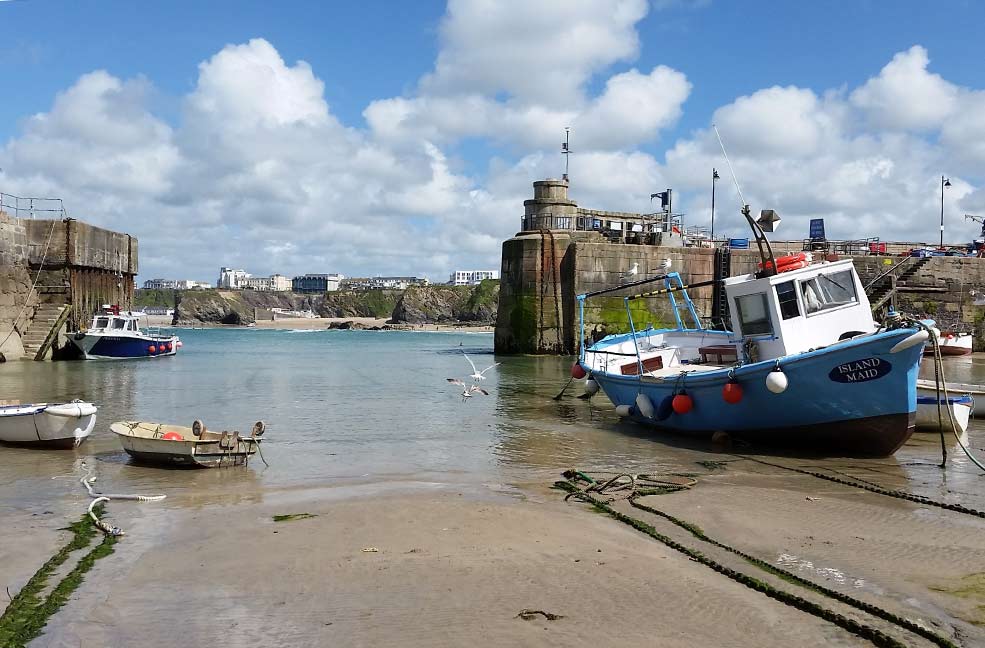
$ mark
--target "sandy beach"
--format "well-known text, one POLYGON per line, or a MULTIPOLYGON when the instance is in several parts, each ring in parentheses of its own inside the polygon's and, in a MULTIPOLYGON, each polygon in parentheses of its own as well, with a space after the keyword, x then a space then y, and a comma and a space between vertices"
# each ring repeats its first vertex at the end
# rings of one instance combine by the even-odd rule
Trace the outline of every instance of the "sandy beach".
MULTIPOLYGON (((375 646, 461 646, 480 640, 490 645, 589 646, 634 644, 668 646, 862 646, 870 643, 827 621, 784 604, 721 575, 660 542, 579 503, 563 503, 563 493, 532 483, 517 491, 415 481, 268 491, 261 500, 196 504, 196 497, 170 499, 166 506, 112 502, 108 518, 128 531, 113 555, 98 562, 66 607, 51 619, 35 646, 158 645, 375 646), (525 609, 560 616, 552 621, 537 612, 530 621, 517 616, 525 609), (276 523, 273 516, 300 513, 312 516, 276 523)), ((981 566, 985 564, 985 524, 979 519, 864 492, 750 462, 736 461, 698 475, 694 489, 644 500, 700 527, 706 534, 807 579, 898 614, 968 647, 985 641, 981 566)), ((663 521, 616 500, 618 510, 639 517, 682 544, 914 646, 932 644, 848 606, 777 579, 663 521)), ((3 561, 0 576, 9 583, 9 561, 3 561)), ((12 539, 10 528, 0 534, 5 545, 12 539)))

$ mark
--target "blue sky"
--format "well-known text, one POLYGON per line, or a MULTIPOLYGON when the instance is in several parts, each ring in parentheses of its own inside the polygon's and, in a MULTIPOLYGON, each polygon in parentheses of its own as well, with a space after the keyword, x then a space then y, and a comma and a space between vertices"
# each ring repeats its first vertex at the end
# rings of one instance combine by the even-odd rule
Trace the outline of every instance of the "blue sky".
POLYGON ((985 4, 973 2, 762 2, 614 0, 610 3, 518 2, 513 10, 492 11, 480 1, 398 3, 120 2, 18 2, 0 2, 0 67, 7 92, 0 106, 1 190, 12 193, 59 192, 85 219, 141 236, 142 276, 175 275, 171 259, 180 252, 194 278, 211 279, 217 265, 249 266, 256 273, 429 274, 438 279, 455 269, 498 267, 499 242, 514 232, 532 181, 560 173, 561 126, 575 122, 572 195, 588 208, 643 210, 647 193, 673 185, 694 220, 704 212, 705 167, 722 164, 707 147, 708 127, 715 118, 734 129, 725 133, 748 194, 778 207, 799 237, 808 217, 827 216, 836 235, 932 239, 937 232, 921 222, 933 213, 935 177, 942 173, 958 177, 946 203, 957 239, 973 232, 956 215, 985 210, 976 107, 982 106, 985 4), (233 83, 240 65, 260 66, 282 80, 277 117, 263 112, 275 101, 261 74, 233 83), (66 169, 63 157, 91 150, 106 163, 97 169, 66 169), (240 130, 224 132, 230 121, 210 108, 215 97, 243 120, 240 130), (247 149, 253 110, 266 120, 254 148, 247 149), (366 236, 359 226, 404 233, 399 242, 366 236), (625 82, 618 102, 602 102, 612 79, 625 82), (367 161, 365 168, 346 169, 327 155, 367 161), (307 141, 324 149, 324 159, 296 149, 307 141), (819 189, 805 184, 809 175, 834 184, 819 189), (908 113, 893 106, 926 102, 926 108, 908 113), (777 112, 772 124, 755 121, 765 109, 777 112), (212 81, 205 83, 201 65, 212 61, 212 81), (107 114, 86 124, 95 103, 107 114), (189 195, 181 211, 173 203, 177 193, 189 195), (130 138, 92 135, 118 129, 130 138), (215 136, 218 148, 194 146, 215 136), (595 27, 591 40, 571 38, 595 27), (36 152, 41 146, 53 153, 49 161, 36 152), (407 241, 422 232, 431 240, 407 241), (55 110, 56 96, 70 97, 55 110))

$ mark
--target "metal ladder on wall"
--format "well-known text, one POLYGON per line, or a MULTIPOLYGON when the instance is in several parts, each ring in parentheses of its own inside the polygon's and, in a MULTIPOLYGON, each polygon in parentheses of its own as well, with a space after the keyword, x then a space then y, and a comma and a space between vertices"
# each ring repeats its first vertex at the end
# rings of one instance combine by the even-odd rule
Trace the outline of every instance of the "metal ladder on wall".
POLYGON ((731 250, 726 247, 715 247, 714 278, 716 282, 713 287, 711 315, 712 328, 724 330, 728 328, 729 317, 729 310, 727 296, 724 286, 724 279, 730 276, 731 268, 731 250))

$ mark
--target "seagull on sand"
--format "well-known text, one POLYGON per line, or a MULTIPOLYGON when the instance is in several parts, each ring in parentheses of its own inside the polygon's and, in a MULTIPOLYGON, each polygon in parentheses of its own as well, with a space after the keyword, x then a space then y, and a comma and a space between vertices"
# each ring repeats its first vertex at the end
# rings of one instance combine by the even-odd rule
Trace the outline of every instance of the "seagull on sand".
POLYGON ((468 377, 472 378, 475 383, 477 383, 482 380, 485 380, 486 378, 483 374, 490 369, 502 363, 497 362, 487 367, 481 371, 478 371, 475 365, 466 353, 463 350, 463 356, 464 354, 466 359, 472 367, 473 373, 468 377))
POLYGON ((627 271, 621 273, 619 278, 625 279, 629 279, 634 277, 639 274, 639 263, 634 263, 631 268, 627 271))
POLYGON ((489 395, 489 392, 483 389, 476 383, 468 384, 459 379, 447 378, 447 382, 464 387, 463 388, 462 397, 462 402, 464 402, 475 394, 480 393, 484 395, 489 395))

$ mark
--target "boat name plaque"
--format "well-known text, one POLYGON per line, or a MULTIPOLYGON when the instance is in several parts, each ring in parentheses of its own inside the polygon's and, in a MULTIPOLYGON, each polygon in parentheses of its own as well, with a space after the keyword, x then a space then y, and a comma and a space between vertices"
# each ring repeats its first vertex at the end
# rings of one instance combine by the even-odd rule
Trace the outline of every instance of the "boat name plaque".
POLYGON ((830 371, 829 376, 830 380, 842 383, 851 383, 864 382, 880 378, 891 372, 892 366, 888 361, 878 358, 866 358, 838 365, 830 371))

